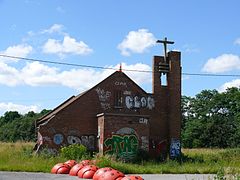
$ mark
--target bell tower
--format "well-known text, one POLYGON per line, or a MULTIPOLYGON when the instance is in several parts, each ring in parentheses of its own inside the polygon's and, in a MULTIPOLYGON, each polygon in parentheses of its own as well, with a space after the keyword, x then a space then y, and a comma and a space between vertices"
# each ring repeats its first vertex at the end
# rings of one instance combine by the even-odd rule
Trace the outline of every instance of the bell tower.
POLYGON ((150 134, 152 135, 153 139, 159 139, 156 141, 166 141, 167 147, 169 151, 170 158, 174 158, 178 157, 181 153, 181 143, 180 139, 181 131, 181 53, 174 51, 167 52, 167 44, 174 44, 174 42, 168 41, 166 37, 164 40, 158 40, 157 43, 163 43, 164 47, 164 56, 153 56, 153 93, 156 107, 155 111, 155 115, 153 115, 153 123, 150 134))

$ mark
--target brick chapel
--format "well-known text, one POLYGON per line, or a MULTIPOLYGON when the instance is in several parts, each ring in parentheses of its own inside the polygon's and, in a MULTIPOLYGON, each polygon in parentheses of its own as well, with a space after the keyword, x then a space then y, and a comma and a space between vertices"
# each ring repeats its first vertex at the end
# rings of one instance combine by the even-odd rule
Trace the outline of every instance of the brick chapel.
POLYGON ((46 147, 53 152, 57 152, 60 147, 78 143, 84 145, 91 151, 95 151, 101 154, 110 153, 122 158, 129 159, 133 158, 139 150, 143 150, 149 153, 152 158, 165 157, 168 155, 171 157, 176 157, 180 155, 181 151, 180 135, 181 125, 181 52, 171 51, 162 56, 154 56, 152 66, 152 83, 153 93, 147 93, 123 72, 120 70, 115 72, 101 82, 90 89, 76 96, 71 97, 47 114, 36 121, 36 127, 38 136, 37 145, 37 151, 42 147, 46 147), (163 78, 165 78, 165 83, 163 84, 163 78))

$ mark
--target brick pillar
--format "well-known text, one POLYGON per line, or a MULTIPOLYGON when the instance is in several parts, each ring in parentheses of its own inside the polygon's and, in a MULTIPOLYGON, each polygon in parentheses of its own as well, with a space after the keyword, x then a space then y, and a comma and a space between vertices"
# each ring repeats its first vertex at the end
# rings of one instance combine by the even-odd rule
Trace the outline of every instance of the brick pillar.
POLYGON ((181 53, 179 52, 174 52, 172 51, 168 53, 168 54, 170 69, 170 70, 167 77, 168 86, 169 98, 169 112, 168 116, 169 132, 170 152, 170 157, 176 157, 179 155, 177 154, 181 152, 180 138, 181 134, 181 53), (179 147, 179 149, 175 148, 179 147))
POLYGON ((161 81, 161 79, 159 69, 159 64, 160 62, 164 62, 164 57, 162 56, 154 56, 153 59, 153 66, 152 64, 153 71, 152 69, 153 75, 152 74, 153 80, 153 85, 152 83, 153 94, 159 94, 162 88, 161 81))
POLYGON ((153 80, 153 95, 155 103, 155 107, 151 113, 150 134, 150 153, 152 157, 160 158, 158 157, 161 156, 166 156, 164 155, 167 154, 166 148, 167 149, 165 144, 168 140, 168 100, 169 102, 168 90, 167 86, 163 86, 161 80, 161 78, 159 70, 159 64, 160 62, 164 62, 164 57, 162 56, 154 56, 153 59, 153 76, 152 74, 153 80), (163 148, 158 148, 161 147, 164 146, 163 148))

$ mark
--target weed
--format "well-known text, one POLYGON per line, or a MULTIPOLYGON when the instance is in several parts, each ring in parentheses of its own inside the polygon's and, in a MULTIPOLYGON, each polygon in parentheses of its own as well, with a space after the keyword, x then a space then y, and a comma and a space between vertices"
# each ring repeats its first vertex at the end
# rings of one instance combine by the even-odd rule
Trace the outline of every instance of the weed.
POLYGON ((64 158, 71 159, 79 160, 83 158, 84 157, 88 157, 90 156, 88 152, 87 153, 87 148, 84 146, 80 144, 73 144, 68 146, 67 146, 60 149, 60 155, 64 157, 64 158))
MULTIPOLYGON (((119 160, 114 156, 110 155, 100 156, 97 153, 94 157, 97 161, 97 165, 100 167, 113 167, 125 173, 131 173, 135 174, 146 173, 173 173, 184 174, 182 173, 190 174, 201 173, 208 174, 206 173, 216 174, 216 179, 222 179, 232 177, 232 180, 240 180, 240 149, 183 149, 183 154, 181 163, 175 160, 170 160, 168 159, 163 162, 145 159, 144 153, 140 153, 142 157, 141 159, 133 163, 125 163, 119 160), (218 168, 222 166, 222 170, 218 168)), ((64 162, 69 159, 79 160, 83 158, 91 159, 92 158, 88 152, 87 152, 85 147, 73 146, 67 147, 60 154, 52 154, 49 150, 45 149, 38 155, 34 155, 30 152, 35 143, 18 142, 14 143, 4 143, 0 142, 0 170, 9 171, 16 171, 49 172, 56 163, 64 162)))
POLYGON ((214 175, 214 180, 226 180, 226 178, 224 174, 224 169, 222 168, 220 168, 217 173, 215 177, 214 175))

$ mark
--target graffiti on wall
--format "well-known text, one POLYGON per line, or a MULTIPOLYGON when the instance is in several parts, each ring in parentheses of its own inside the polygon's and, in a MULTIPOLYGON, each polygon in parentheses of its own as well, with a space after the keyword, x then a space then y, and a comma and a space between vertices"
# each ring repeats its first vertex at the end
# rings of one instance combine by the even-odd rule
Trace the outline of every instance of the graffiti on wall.
POLYGON ((98 95, 99 100, 102 108, 105 110, 109 109, 110 107, 110 103, 109 103, 111 95, 111 92, 109 91, 105 91, 105 90, 98 87, 95 89, 98 95))
POLYGON ((147 126, 148 122, 148 119, 146 118, 139 118, 139 123, 142 124, 146 124, 147 126))
POLYGON ((79 136, 81 137, 75 136, 71 136, 71 135, 67 137, 67 140, 68 144, 81 144, 85 146, 86 147, 88 148, 86 149, 93 150, 94 150, 95 142, 95 137, 94 135, 86 136, 79 136))
POLYGON ((42 141, 47 142, 52 142, 51 138, 47 136, 43 136, 42 139, 42 141))
POLYGON ((128 109, 139 108, 146 108, 150 109, 150 110, 154 108, 154 106, 155 106, 153 97, 148 96, 148 97, 130 96, 126 96, 125 99, 126 106, 128 109))
POLYGON ((131 159, 135 157, 139 146, 139 142, 136 131, 133 128, 125 127, 120 129, 114 134, 111 134, 108 138, 104 140, 104 148, 106 151, 104 152, 111 154, 115 154, 119 157, 123 159, 127 160, 131 159))
POLYGON ((128 91, 126 90, 122 93, 125 95, 131 95, 131 91, 128 91))
POLYGON ((178 139, 173 139, 171 140, 170 149, 170 157, 173 158, 179 157, 181 154, 181 147, 180 140, 178 139))
POLYGON ((137 139, 136 135, 133 134, 131 135, 113 135, 109 138, 107 138, 104 142, 104 146, 105 146, 107 150, 106 153, 112 154, 116 154, 119 157, 125 159, 131 159, 135 157, 138 149, 138 137, 137 139))
POLYGON ((127 86, 127 83, 126 82, 122 82, 116 81, 114 84, 117 86, 127 86))
POLYGON ((53 140, 56 145, 58 145, 62 144, 64 138, 62 134, 58 133, 59 134, 55 134, 53 137, 53 140))
POLYGON ((149 141, 147 136, 142 136, 141 139, 142 144, 141 145, 141 149, 147 151, 149 151, 149 141))
POLYGON ((115 133, 118 135, 125 135, 128 134, 126 135, 136 134, 136 132, 133 128, 125 127, 120 129, 115 133))
POLYGON ((109 100, 110 96, 111 96, 111 92, 109 91, 105 91, 105 90, 98 87, 97 89, 96 87, 96 91, 98 95, 100 101, 104 102, 109 100))
MULTIPOLYGON (((94 150, 95 144, 95 136, 93 135, 85 136, 87 135, 82 136, 70 135, 68 137, 67 135, 67 140, 68 144, 81 144, 88 148, 86 149, 93 150, 94 150)), ((62 134, 58 133, 53 136, 53 142, 57 145, 63 145, 64 137, 62 134)))

